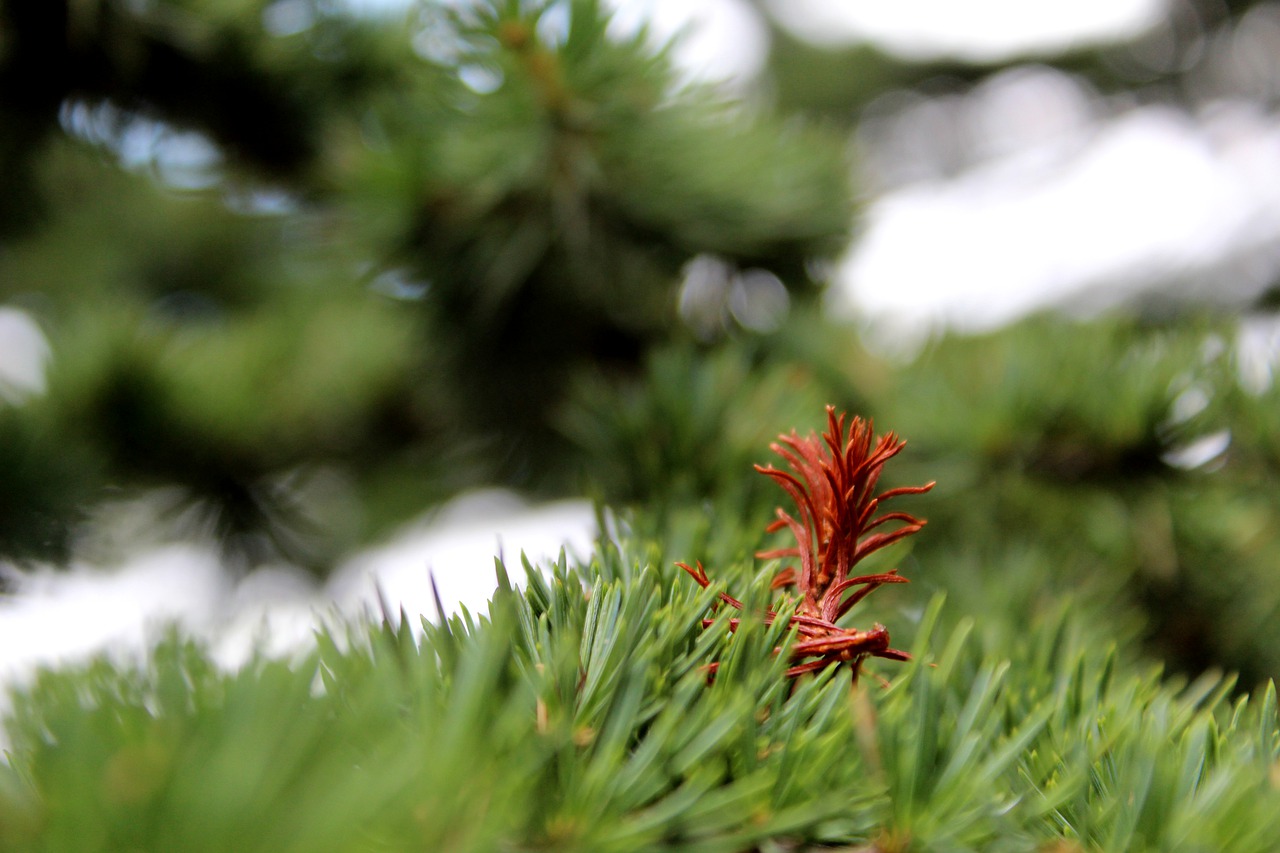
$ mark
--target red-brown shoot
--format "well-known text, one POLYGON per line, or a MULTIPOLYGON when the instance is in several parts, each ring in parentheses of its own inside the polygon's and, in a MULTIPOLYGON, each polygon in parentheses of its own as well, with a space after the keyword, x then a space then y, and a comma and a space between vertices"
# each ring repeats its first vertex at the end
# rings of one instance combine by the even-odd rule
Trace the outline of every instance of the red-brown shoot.
MULTIPOLYGON (((758 552, 759 559, 794 558, 800 563, 783 568, 772 581, 772 589, 794 589, 799 600, 789 621, 799 637, 787 652, 794 663, 786 672, 793 677, 844 663, 850 663, 855 680, 862 662, 867 656, 907 661, 908 653, 889 647, 888 629, 878 623, 867 631, 841 627, 836 624, 852 607, 881 585, 907 582, 896 571, 854 576, 852 571, 863 558, 920 530, 926 522, 902 511, 880 512, 882 503, 893 498, 927 492, 935 483, 874 492, 884 464, 906 445, 892 431, 874 439, 872 423, 855 416, 846 426, 846 416, 827 406, 828 428, 822 436, 783 435, 769 447, 786 461, 791 471, 756 465, 756 470, 776 481, 795 504, 794 515, 781 508, 766 531, 790 530, 796 546, 758 552), (876 530, 891 522, 900 525, 890 530, 876 530)), ((711 583, 702 565, 677 564, 705 588, 711 583)), ((742 602, 720 592, 720 601, 741 611, 742 602)), ((763 614, 766 623, 772 623, 778 614, 772 609, 763 614)), ((729 628, 736 629, 739 620, 731 619, 729 628)))

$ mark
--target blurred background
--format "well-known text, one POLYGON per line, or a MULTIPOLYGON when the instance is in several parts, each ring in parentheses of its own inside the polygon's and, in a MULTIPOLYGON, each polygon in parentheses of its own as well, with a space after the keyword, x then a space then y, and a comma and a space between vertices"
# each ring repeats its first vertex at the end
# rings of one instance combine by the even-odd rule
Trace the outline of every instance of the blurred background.
POLYGON ((231 666, 255 643, 283 651, 306 641, 318 618, 390 605, 433 614, 429 568, 447 605, 479 606, 492 588, 492 556, 587 554, 600 524, 595 505, 653 544, 654 559, 745 565, 778 496, 749 470, 778 432, 819 427, 826 402, 866 415, 910 440, 893 478, 940 483, 912 507, 931 527, 893 557, 915 581, 903 612, 941 588, 997 637, 1068 601, 1178 670, 1240 670, 1246 686, 1280 672, 1280 395, 1272 378, 1280 343, 1280 3, 1148 0, 1062 3, 796 0, 395 2, 391 0, 3 0, 0 24, 0 677, 104 647, 140 649, 163 619, 206 635, 231 666))

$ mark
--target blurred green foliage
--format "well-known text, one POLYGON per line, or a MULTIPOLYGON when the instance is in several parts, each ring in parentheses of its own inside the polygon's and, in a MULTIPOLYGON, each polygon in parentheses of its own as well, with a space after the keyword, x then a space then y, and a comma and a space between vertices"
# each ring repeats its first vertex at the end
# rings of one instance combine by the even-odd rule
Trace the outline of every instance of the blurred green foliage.
POLYGON ((19 423, 39 418, 51 446, 74 448, 86 457, 60 495, 60 465, 30 446, 17 468, 0 551, 19 558, 64 557, 81 536, 76 520, 102 498, 177 485, 235 560, 251 563, 279 556, 324 572, 338 554, 460 488, 497 481, 544 493, 571 487, 569 448, 552 416, 577 377, 596 370, 633 373, 652 344, 681 337, 674 300, 686 262, 704 253, 776 273, 798 291, 815 290, 805 264, 838 250, 853 209, 840 139, 685 85, 644 36, 606 37, 607 15, 597 2, 429 4, 399 15, 361 19, 321 2, 13 3, 0 5, 0 112, 6 131, 0 162, 9 192, 0 214, 0 298, 36 316, 55 352, 44 401, 5 416, 19 423), (367 513, 341 524, 320 517, 281 484, 316 466, 339 471, 367 513), (48 466, 47 496, 17 494, 40 467, 48 466))

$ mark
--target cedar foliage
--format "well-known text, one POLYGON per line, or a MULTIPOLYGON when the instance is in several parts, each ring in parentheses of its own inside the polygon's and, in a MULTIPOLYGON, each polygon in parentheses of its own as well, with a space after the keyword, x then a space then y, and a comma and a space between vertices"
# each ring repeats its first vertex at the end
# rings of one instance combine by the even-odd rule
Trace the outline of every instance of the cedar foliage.
MULTIPOLYGON (((590 492, 608 523, 594 553, 525 569, 519 591, 498 562, 499 588, 487 612, 416 624, 403 613, 320 631, 310 654, 220 672, 197 644, 174 634, 137 665, 106 660, 46 673, 14 693, 0 778, 0 848, 17 851, 162 850, 1171 850, 1270 851, 1280 848, 1280 741, 1273 678, 1280 669, 1277 384, 1246 377, 1241 338, 1274 304, 1132 309, 1085 321, 1045 314, 983 336, 942 335, 906 364, 876 358, 817 305, 823 264, 842 248, 854 206, 844 132, 861 108, 892 86, 963 92, 1001 69, 899 60, 870 48, 819 51, 775 31, 767 91, 748 104, 682 82, 644 36, 618 37, 597 1, 422 3, 403 15, 359 19, 322 0, 1 1, 0 10, 0 301, 37 317, 54 350, 44 393, 0 402, 0 553, 20 562, 109 555, 123 500, 150 495, 149 536, 208 536, 241 568, 283 558, 325 574, 342 553, 469 485, 503 483, 539 495, 590 492), (869 660, 854 687, 833 669, 789 679, 779 649, 793 642, 786 601, 769 588, 790 541, 764 533, 778 503, 775 485, 752 472, 778 434, 821 430, 824 404, 872 418, 911 442, 884 472, 887 490, 937 480, 909 509, 929 527, 868 557, 858 571, 881 577, 900 566, 912 582, 857 603, 844 627, 882 622, 911 661, 869 660), (787 287, 791 312, 766 332, 735 307, 734 282, 767 271, 787 287), (1206 435, 1230 440, 1208 464, 1185 466, 1181 452, 1206 435), (680 291, 689 263, 711 264, 710 291, 680 291), (690 582, 675 561, 714 566, 708 590, 690 582), (743 599, 740 615, 712 605, 728 589, 743 599)), ((1194 89, 1190 61, 1136 71, 1122 44, 1057 58, 1098 88, 1176 102, 1194 89)), ((1249 3, 1196 6, 1198 23, 1221 44, 1250 15, 1249 3)))
MULTIPOLYGON (((743 623, 731 633, 726 613, 702 630, 713 595, 622 547, 604 543, 589 566, 528 567, 526 590, 514 591, 500 562, 498 591, 487 613, 414 626, 404 614, 371 628, 319 634, 316 651, 297 661, 257 660, 233 675, 221 672, 191 643, 171 637, 137 671, 104 663, 43 675, 16 699, 9 766, 0 770, 0 837, 6 850, 579 850, 583 851, 849 849, 903 850, 1164 849, 1270 850, 1280 830, 1275 770, 1280 751, 1274 686, 1234 700, 1232 678, 1171 679, 1103 639, 1086 602, 1062 600, 1058 612, 1028 625, 1015 646, 994 645, 988 627, 966 618, 944 627, 942 596, 905 619, 915 635, 912 662, 885 669, 885 688, 866 680, 853 687, 833 669, 793 682, 772 647, 787 640, 786 621, 743 623), (705 664, 713 656, 721 666, 708 686, 705 664)), ((769 577, 759 575, 753 598, 767 595, 769 577)))

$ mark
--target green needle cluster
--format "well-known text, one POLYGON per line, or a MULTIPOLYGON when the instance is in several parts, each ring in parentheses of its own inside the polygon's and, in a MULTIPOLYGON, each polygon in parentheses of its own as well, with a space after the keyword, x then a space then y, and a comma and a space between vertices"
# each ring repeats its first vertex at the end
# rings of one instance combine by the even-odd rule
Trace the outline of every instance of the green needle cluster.
MULTIPOLYGON (((1029 850, 1273 850, 1280 835, 1280 746, 1274 685, 1247 699, 1218 675, 1184 683, 1122 653, 1069 605, 1026 629, 1013 645, 991 647, 969 618, 952 619, 941 596, 900 618, 913 639, 911 663, 881 662, 854 685, 835 670, 790 680, 774 647, 791 641, 786 623, 745 620, 731 633, 724 613, 703 630, 715 594, 640 556, 652 547, 626 537, 602 544, 588 565, 528 567, 524 590, 514 589, 498 561, 499 589, 486 613, 414 625, 406 615, 317 634, 316 650, 294 661, 258 659, 233 674, 217 670, 197 645, 172 635, 139 666, 106 662, 44 674, 18 694, 6 727, 11 743, 0 779, 0 845, 11 851, 199 850, 346 851, 422 850, 711 851, 854 849, 890 851, 1029 850), (721 662, 710 684, 705 665, 721 662)), ((755 575, 747 613, 768 599, 768 573, 755 575)))

